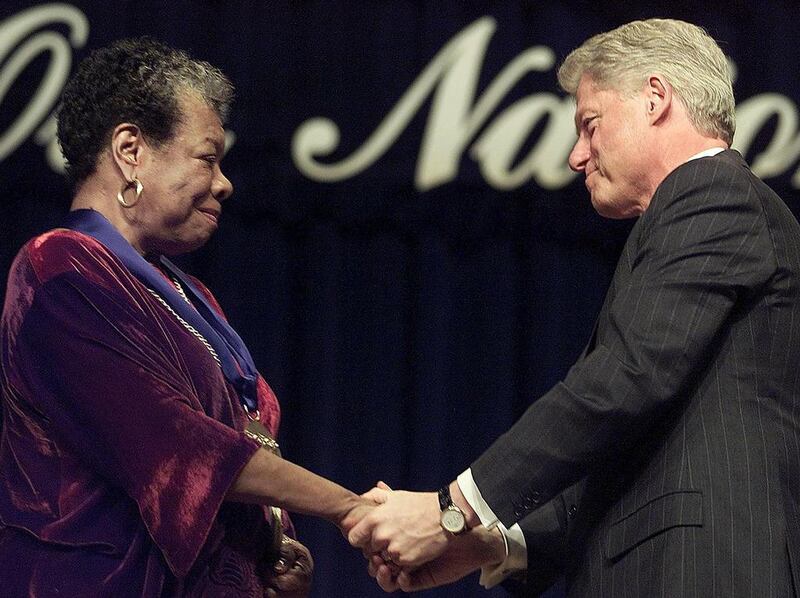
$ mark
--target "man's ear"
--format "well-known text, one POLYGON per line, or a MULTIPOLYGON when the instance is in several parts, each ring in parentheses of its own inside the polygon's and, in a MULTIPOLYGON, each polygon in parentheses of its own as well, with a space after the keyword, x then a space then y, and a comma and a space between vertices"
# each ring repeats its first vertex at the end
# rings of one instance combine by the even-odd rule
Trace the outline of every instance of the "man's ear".
POLYGON ((117 167, 126 181, 131 181, 135 176, 136 168, 141 164, 143 151, 144 151, 146 144, 143 139, 141 130, 137 125, 129 123, 121 123, 114 128, 111 137, 111 152, 112 158, 117 167))
POLYGON ((662 75, 658 74, 652 74, 647 79, 645 86, 645 96, 647 115, 648 119, 651 124, 656 124, 663 121, 670 113, 672 107, 673 97, 672 88, 662 75))

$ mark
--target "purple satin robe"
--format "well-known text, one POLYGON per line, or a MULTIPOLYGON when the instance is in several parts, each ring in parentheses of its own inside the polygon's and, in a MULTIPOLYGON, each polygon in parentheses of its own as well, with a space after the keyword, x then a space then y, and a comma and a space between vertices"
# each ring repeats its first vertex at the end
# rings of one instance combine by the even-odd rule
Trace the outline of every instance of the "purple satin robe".
MULTIPOLYGON (((19 252, 10 272, 1 325, 3 431, 0 441, 0 594, 12 596, 262 596, 271 532, 263 507, 223 502, 228 489, 259 446, 242 433, 247 419, 238 398, 205 346, 179 323, 117 259, 94 239, 62 228, 33 239, 19 252)), ((263 379, 259 379, 259 408, 264 425, 276 433, 279 419, 277 400, 263 379)))

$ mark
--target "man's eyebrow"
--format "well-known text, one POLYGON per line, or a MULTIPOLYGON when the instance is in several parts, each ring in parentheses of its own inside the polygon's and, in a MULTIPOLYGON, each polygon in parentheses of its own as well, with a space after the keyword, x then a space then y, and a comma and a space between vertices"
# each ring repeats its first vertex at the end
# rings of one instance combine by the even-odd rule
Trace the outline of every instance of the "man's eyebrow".
POLYGON ((575 126, 576 134, 580 134, 581 129, 591 120, 596 117, 596 114, 589 110, 590 111, 585 111, 580 114, 576 113, 575 120, 575 126))
POLYGON ((213 137, 207 134, 204 141, 211 143, 218 152, 224 150, 224 141, 220 142, 218 138, 213 137))
POLYGON ((576 134, 579 135, 580 133, 580 129, 582 122, 582 121, 585 116, 576 112, 574 119, 574 125, 576 134))

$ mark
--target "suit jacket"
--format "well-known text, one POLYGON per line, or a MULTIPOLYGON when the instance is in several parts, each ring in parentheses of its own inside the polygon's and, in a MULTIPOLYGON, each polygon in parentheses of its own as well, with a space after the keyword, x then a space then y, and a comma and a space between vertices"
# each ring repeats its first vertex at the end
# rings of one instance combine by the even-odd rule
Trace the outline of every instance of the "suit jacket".
POLYGON ((568 596, 639 597, 666 596, 796 596, 800 579, 800 241, 800 226, 781 199, 751 172, 738 153, 729 151, 681 165, 662 182, 628 238, 588 347, 563 380, 542 397, 471 466, 482 496, 506 526, 521 521, 529 549, 528 592, 535 595, 560 574, 566 574, 568 596))

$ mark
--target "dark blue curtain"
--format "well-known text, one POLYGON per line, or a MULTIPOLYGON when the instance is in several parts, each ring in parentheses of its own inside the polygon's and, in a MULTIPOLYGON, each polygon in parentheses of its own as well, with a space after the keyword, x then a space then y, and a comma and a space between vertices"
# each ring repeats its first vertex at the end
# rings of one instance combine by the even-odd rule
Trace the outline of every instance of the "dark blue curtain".
MULTIPOLYGON (((551 51, 556 63, 588 36, 636 18, 654 16, 685 18, 707 27, 735 62, 737 100, 746 105, 744 153, 795 210, 800 209, 797 138, 798 63, 798 5, 787 0, 753 3, 668 1, 623 8, 604 7, 595 2, 446 0, 410 2, 281 1, 257 3, 202 1, 72 2, 61 6, 5 0, 0 8, 0 41, 27 11, 46 10, 43 22, 12 41, 0 58, 0 150, 46 80, 54 80, 55 51, 33 52, 23 69, 13 69, 24 45, 46 31, 65 41, 68 71, 91 49, 121 37, 150 34, 220 66, 237 85, 238 98, 229 128, 236 137, 222 166, 235 185, 219 231, 208 245, 182 262, 210 286, 251 349, 258 366, 280 397, 284 413, 281 440, 286 457, 357 491, 366 491, 379 479, 399 488, 432 490, 456 476, 566 371, 579 353, 591 329, 631 222, 605 221, 593 212, 581 181, 551 183, 533 174, 505 188, 492 180, 470 148, 516 103, 541 93, 560 101, 553 67, 530 71, 513 84, 466 141, 451 177, 427 188, 414 181, 439 87, 430 91, 392 142, 367 168, 338 181, 320 182, 299 167, 291 148, 301 126, 313 117, 329 118, 340 128, 339 146, 318 162, 329 165, 346 159, 365 143, 446 44, 481 18, 495 26, 478 66, 476 101, 518 55, 539 45, 551 51), (86 37, 75 40, 77 14, 85 18, 86 37)), ((48 158, 47 110, 0 160, 0 269, 6 272, 16 251, 29 237, 54 225, 68 208, 70 191, 48 158)), ((348 546, 332 525, 297 516, 299 533, 316 557, 315 598, 383 595, 366 574, 362 556, 348 546)), ((515 153, 512 169, 543 144, 555 116, 537 121, 515 153)), ((430 596, 504 596, 503 589, 484 592, 473 575, 460 584, 422 594, 430 596)), ((565 155, 539 157, 538 164, 564 164, 565 155)))

